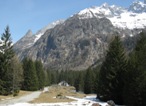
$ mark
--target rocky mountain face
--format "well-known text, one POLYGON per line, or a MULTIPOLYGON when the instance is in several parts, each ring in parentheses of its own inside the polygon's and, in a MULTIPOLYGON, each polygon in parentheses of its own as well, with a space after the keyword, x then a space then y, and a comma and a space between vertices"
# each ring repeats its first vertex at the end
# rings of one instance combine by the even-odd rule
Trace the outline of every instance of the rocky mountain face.
POLYGON ((146 6, 143 2, 135 2, 127 9, 113 5, 114 6, 110 6, 106 3, 99 7, 93 7, 85 9, 76 14, 75 14, 64 21, 59 21, 51 27, 46 27, 39 31, 35 35, 30 31, 21 39, 14 45, 14 49, 18 55, 21 60, 25 57, 33 58, 31 59, 36 60, 41 60, 45 66, 53 69, 76 70, 83 70, 96 63, 100 63, 103 59, 109 43, 113 37, 113 36, 117 35, 121 36, 122 39, 127 49, 127 50, 131 50, 134 44, 136 36, 141 30, 145 28, 146 24, 146 14, 144 10, 138 11, 133 8, 137 8, 139 10, 140 4, 142 8, 145 8, 146 6))
POLYGON ((64 20, 58 20, 58 21, 48 24, 48 25, 41 29, 35 34, 32 34, 34 33, 30 30, 28 30, 28 31, 19 41, 14 44, 14 49, 16 52, 16 53, 21 60, 24 58, 24 54, 27 50, 28 49, 34 45, 37 41, 39 38, 40 40, 40 38, 47 30, 55 27, 55 26, 60 24, 64 22, 64 20))
POLYGON ((25 50, 25 49, 29 48, 34 45, 34 44, 47 30, 55 27, 55 26, 64 22, 64 20, 58 20, 58 21, 48 24, 47 26, 41 29, 35 34, 32 34, 34 33, 30 30, 28 30, 28 32, 23 36, 25 37, 23 37, 17 42, 15 44, 14 48, 17 49, 21 49, 25 50))

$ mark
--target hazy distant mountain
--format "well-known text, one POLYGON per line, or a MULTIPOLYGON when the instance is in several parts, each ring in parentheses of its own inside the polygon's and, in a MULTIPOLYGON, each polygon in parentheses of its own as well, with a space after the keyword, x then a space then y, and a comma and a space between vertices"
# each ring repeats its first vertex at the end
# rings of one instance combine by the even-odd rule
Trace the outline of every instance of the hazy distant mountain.
POLYGON ((145 10, 146 6, 143 2, 135 2, 127 9, 114 5, 110 6, 106 3, 98 7, 93 7, 84 9, 70 17, 64 21, 58 21, 57 23, 50 25, 53 27, 46 27, 42 29, 33 35, 31 31, 30 31, 21 39, 13 46, 20 59, 25 57, 29 57, 35 60, 41 60, 47 68, 48 67, 55 69, 78 70, 85 69, 97 62, 101 62, 105 55, 105 52, 110 41, 115 35, 120 35, 124 43, 129 51, 134 45, 135 41, 135 37, 141 30, 145 28, 146 24, 146 14, 145 10))

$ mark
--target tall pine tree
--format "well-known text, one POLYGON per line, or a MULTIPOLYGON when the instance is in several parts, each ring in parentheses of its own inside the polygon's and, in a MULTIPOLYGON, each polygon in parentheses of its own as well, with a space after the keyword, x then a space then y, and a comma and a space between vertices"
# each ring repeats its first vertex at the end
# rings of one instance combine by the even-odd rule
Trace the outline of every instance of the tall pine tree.
POLYGON ((45 73, 45 86, 50 86, 51 82, 51 70, 50 72, 48 68, 44 73, 45 73))
POLYGON ((94 93, 94 84, 95 78, 93 74, 93 72, 90 68, 88 69, 87 70, 87 71, 85 75, 84 86, 84 93, 88 94, 93 93, 94 93))
POLYGON ((22 88, 23 90, 34 91, 39 89, 38 84, 38 78, 36 72, 36 70, 34 62, 30 59, 25 58, 23 61, 23 68, 24 72, 23 73, 24 79, 22 88))
POLYGON ((140 38, 137 43, 135 48, 130 55, 128 71, 127 70, 126 77, 124 93, 124 102, 126 105, 130 105, 137 106, 137 105, 144 106, 146 105, 146 100, 145 102, 146 94, 146 33, 143 32, 140 34, 140 38))
POLYGON ((10 65, 12 61, 12 59, 14 56, 14 52, 12 48, 13 48, 12 43, 10 31, 8 26, 7 26, 4 33, 2 34, 0 44, 0 94, 6 95, 11 94, 13 84, 12 81, 13 77, 12 73, 13 73, 11 69, 10 70, 10 65))
POLYGON ((41 62, 42 61, 35 61, 36 73, 37 73, 38 81, 38 87, 39 89, 43 89, 45 85, 45 78, 43 66, 41 62))
POLYGON ((123 96, 124 78, 124 74, 126 70, 126 61, 125 52, 122 44, 120 40, 119 36, 115 36, 114 40, 110 43, 109 48, 108 52, 107 50, 107 56, 106 54, 105 60, 102 65, 99 74, 99 78, 98 82, 97 95, 101 100, 105 101, 109 100, 113 100, 116 102, 114 103, 122 104, 123 102, 123 96))
POLYGON ((19 92, 19 91, 21 88, 21 84, 23 80, 23 70, 22 65, 18 59, 17 56, 14 56, 11 61, 12 61, 10 65, 10 68, 12 72, 10 73, 13 78, 11 79, 12 83, 12 92, 15 97, 19 92))
POLYGON ((83 93, 84 89, 83 90, 84 86, 84 78, 83 74, 85 74, 81 71, 78 76, 74 82, 75 84, 74 85, 76 89, 77 92, 81 91, 80 92, 82 91, 83 93))

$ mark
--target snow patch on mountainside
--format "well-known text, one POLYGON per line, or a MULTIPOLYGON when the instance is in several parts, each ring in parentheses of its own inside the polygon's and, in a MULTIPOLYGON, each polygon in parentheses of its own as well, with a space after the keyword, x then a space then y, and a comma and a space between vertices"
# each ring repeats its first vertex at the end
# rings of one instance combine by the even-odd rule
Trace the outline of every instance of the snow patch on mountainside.
POLYGON ((106 16, 107 17, 111 17, 119 15, 121 13, 126 11, 124 8, 120 7, 114 5, 110 6, 106 3, 105 3, 99 7, 94 6, 96 7, 87 8, 83 10, 78 13, 80 19, 93 18, 94 17, 101 18, 106 16))
POLYGON ((134 12, 135 13, 139 13, 146 12, 146 4, 140 1, 136 1, 132 3, 128 9, 128 11, 134 12))
POLYGON ((35 36, 34 44, 35 43, 44 33, 40 33, 36 35, 35 36))
POLYGON ((45 27, 40 30, 34 35, 35 37, 34 43, 44 34, 47 30, 53 28, 57 25, 61 24, 65 21, 63 20, 58 20, 56 21, 51 23, 45 27))
POLYGON ((79 17, 79 19, 93 18, 94 17, 101 18, 105 17, 109 19, 115 27, 121 28, 123 29, 127 29, 125 28, 130 29, 141 28, 145 28, 146 26, 146 4, 142 3, 144 2, 136 1, 138 2, 133 2, 133 5, 132 3, 128 9, 127 9, 117 6, 114 5, 110 6, 106 3, 105 3, 99 7, 95 7, 87 8, 81 11, 77 14, 79 17))
POLYGON ((114 26, 125 29, 126 28, 131 29, 140 28, 144 28, 146 25, 146 13, 143 13, 139 14, 128 12, 124 12, 126 13, 123 13, 119 16, 111 17, 113 18, 108 18, 112 23, 114 26))

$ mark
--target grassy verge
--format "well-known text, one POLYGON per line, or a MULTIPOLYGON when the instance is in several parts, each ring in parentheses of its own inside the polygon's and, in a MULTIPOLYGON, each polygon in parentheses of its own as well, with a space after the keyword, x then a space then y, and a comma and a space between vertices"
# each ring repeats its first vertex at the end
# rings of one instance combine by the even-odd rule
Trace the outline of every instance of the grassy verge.
POLYGON ((26 91, 20 90, 19 94, 18 95, 18 96, 13 97, 13 95, 10 95, 6 96, 0 95, 0 100, 3 100, 15 98, 19 98, 19 97, 32 93, 30 91, 26 91))
POLYGON ((68 87, 55 85, 50 87, 49 86, 49 91, 41 94, 38 99, 37 97, 35 100, 31 101, 31 103, 52 103, 63 102, 67 102, 76 101, 74 100, 66 98, 66 96, 71 96, 79 98, 82 98, 86 96, 85 94, 75 92, 75 88, 71 86, 68 87))

